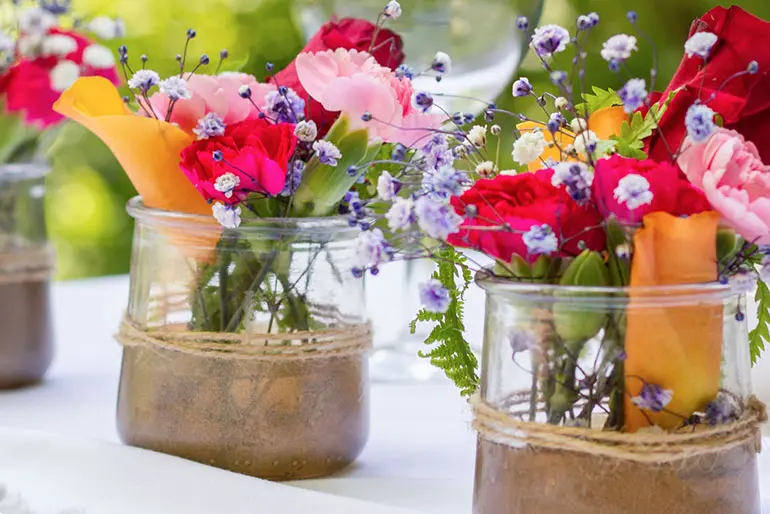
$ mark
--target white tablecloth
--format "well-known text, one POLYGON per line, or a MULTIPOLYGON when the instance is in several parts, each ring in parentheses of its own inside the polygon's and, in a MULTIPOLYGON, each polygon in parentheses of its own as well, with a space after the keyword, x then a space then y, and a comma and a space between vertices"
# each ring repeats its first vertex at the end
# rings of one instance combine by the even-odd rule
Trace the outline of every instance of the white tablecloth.
MULTIPOLYGON (((332 478, 291 483, 295 486, 417 510, 429 514, 469 514, 471 509, 475 440, 470 424, 469 408, 450 383, 428 385, 395 385, 375 384, 372 388, 372 419, 369 443, 357 463, 346 471, 332 478)), ((114 415, 121 350, 112 337, 126 303, 128 284, 126 276, 55 284, 54 292, 58 354, 47 381, 40 386, 18 391, 0 393, 0 426, 40 430, 70 436, 117 442, 114 415)), ((763 489, 770 500, 770 459, 767 452, 761 460, 763 489)), ((477 305, 468 311, 470 317, 481 318, 481 305, 477 305)), ((473 321, 474 332, 481 326, 473 321)))

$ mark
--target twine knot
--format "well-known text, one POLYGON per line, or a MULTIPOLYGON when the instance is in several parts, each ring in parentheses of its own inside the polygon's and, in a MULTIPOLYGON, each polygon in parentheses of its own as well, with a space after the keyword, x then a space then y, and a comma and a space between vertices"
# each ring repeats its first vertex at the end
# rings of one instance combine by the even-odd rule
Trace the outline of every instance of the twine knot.
POLYGON ((10 252, 0 252, 0 284, 43 281, 51 279, 55 272, 56 256, 49 244, 10 252))

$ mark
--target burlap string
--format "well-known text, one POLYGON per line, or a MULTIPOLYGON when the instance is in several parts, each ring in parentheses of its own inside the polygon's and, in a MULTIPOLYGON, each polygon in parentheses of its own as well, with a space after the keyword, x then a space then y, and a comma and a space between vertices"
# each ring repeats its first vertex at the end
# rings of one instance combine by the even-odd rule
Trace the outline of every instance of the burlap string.
POLYGON ((52 278, 55 272, 55 265, 56 261, 55 254, 52 248, 48 246, 27 249, 11 252, 0 252, 0 284, 42 281, 52 278))
POLYGON ((223 359, 246 359, 267 361, 309 359, 318 359, 358 354, 368 351, 372 345, 372 331, 369 323, 314 331, 269 334, 259 333, 200 332, 188 332, 183 325, 146 330, 137 325, 125 315, 115 338, 122 346, 160 348, 195 355, 223 359))
POLYGON ((616 459, 655 464, 672 463, 696 456, 721 452, 752 441, 758 453, 761 446, 760 424, 767 420, 765 405, 754 396, 750 397, 744 413, 738 421, 728 424, 671 433, 627 433, 561 426, 544 423, 522 421, 505 412, 498 411, 483 402, 477 394, 471 401, 474 413, 474 427, 482 438, 512 447, 568 451, 616 459))

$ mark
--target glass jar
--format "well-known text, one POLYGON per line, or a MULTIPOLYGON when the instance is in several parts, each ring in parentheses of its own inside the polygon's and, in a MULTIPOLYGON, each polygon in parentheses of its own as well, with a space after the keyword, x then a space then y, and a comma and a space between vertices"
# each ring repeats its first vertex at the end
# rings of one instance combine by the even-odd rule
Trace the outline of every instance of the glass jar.
MULTIPOLYGON (((403 39, 407 65, 416 70, 423 70, 429 67, 437 51, 447 52, 452 58, 452 71, 438 83, 428 74, 415 78, 414 89, 453 95, 469 95, 492 102, 506 87, 529 47, 526 32, 516 29, 517 16, 528 16, 532 27, 537 26, 545 0, 413 0, 403 3, 403 12, 399 19, 388 23, 387 27, 397 32, 403 39)), ((388 2, 380 0, 302 0, 297 2, 301 20, 308 37, 316 32, 331 17, 350 17, 373 20, 388 2)), ((478 113, 486 108, 487 103, 461 98, 436 98, 436 102, 449 112, 457 111, 478 113)))
POLYGON ((245 223, 236 229, 222 229, 213 218, 149 209, 136 197, 128 203, 128 212, 136 219, 129 305, 118 339, 124 346, 117 412, 117 426, 123 442, 246 474, 274 480, 302 479, 328 475, 349 465, 361 452, 368 436, 369 389, 367 363, 372 334, 366 319, 362 282, 351 274, 357 231, 343 218, 264 219, 245 223))
POLYGON ((486 293, 486 317, 480 393, 474 407, 478 438, 474 503, 474 514, 569 512, 573 514, 648 514, 661 512, 727 514, 760 514, 756 452, 763 409, 751 395, 750 368, 744 294, 719 284, 708 284, 635 288, 570 287, 514 282, 481 274, 476 280, 486 293))
POLYGON ((37 383, 43 378, 53 359, 52 312, 50 294, 50 282, 54 268, 54 255, 47 238, 44 213, 44 178, 50 169, 46 166, 35 164, 8 164, 0 166, 0 328, 0 389, 14 388, 37 383))

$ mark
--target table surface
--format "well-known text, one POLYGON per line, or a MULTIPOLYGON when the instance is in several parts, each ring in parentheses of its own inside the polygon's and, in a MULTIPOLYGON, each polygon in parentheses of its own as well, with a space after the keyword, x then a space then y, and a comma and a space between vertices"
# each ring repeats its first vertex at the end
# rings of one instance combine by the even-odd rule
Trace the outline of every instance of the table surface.
MULTIPOLYGON (((369 442, 359 460, 347 470, 331 478, 290 483, 294 486, 416 510, 429 514, 468 514, 471 510, 475 440, 467 404, 449 382, 409 385, 373 384, 371 392, 372 417, 369 442)), ((121 276, 59 283, 54 286, 55 323, 58 352, 48 378, 42 385, 22 390, 0 393, 0 426, 39 430, 64 435, 119 443, 114 422, 115 403, 120 365, 121 349, 112 338, 125 305, 128 291, 128 277, 121 276)), ((766 452, 760 459, 762 490, 770 501, 770 457, 766 452)), ((770 513, 769 500, 764 509, 770 513)))

